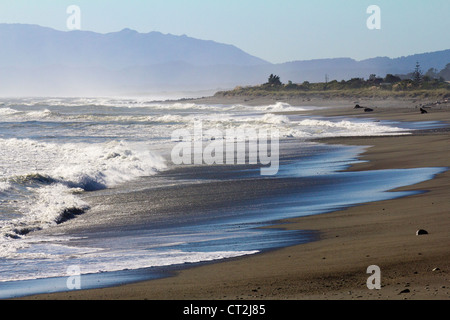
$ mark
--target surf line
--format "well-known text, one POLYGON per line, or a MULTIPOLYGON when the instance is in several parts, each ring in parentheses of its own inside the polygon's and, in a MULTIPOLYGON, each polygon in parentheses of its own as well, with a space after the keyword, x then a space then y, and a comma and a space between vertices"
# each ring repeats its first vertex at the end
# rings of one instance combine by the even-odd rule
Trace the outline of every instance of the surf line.
POLYGON ((171 151, 171 159, 174 164, 179 165, 183 164, 187 165, 192 164, 200 165, 205 163, 209 165, 216 164, 260 164, 264 166, 260 168, 260 175, 277 175, 279 167, 279 131, 275 129, 273 130, 249 128, 229 128, 224 131, 214 128, 209 129, 203 132, 203 122, 198 120, 194 122, 192 134, 188 129, 180 129, 174 130, 171 136, 171 142, 177 142, 171 151), (204 147, 204 141, 208 142, 204 147))

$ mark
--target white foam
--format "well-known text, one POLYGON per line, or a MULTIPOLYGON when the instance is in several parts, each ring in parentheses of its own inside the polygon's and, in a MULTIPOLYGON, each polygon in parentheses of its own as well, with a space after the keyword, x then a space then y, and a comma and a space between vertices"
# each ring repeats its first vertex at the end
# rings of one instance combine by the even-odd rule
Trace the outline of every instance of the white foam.
POLYGON ((353 121, 347 120, 335 121, 315 119, 305 119, 298 122, 299 127, 304 131, 308 132, 310 136, 322 137, 345 136, 370 136, 375 135, 398 134, 403 134, 405 130, 401 128, 383 125, 377 122, 369 121, 353 121))
POLYGON ((112 187, 124 182, 132 180, 138 177, 153 175, 158 171, 166 168, 165 159, 149 150, 147 144, 143 142, 137 143, 113 141, 99 145, 92 144, 82 145, 64 144, 61 149, 62 155, 59 163, 60 165, 50 172, 51 176, 74 184, 83 188, 91 183, 103 185, 106 187, 112 187))
POLYGON ((270 113, 268 113, 263 116, 261 120, 266 123, 279 124, 286 124, 290 123, 290 121, 288 117, 284 115, 277 115, 270 113))
POLYGON ((0 109, 0 116, 2 116, 0 121, 4 120, 9 121, 33 121, 45 119, 59 119, 63 120, 64 118, 63 116, 46 108, 42 110, 21 111, 9 108, 0 109))
POLYGON ((309 107, 293 106, 288 103, 282 102, 276 102, 275 104, 264 106, 257 107, 257 109, 262 110, 273 112, 277 112, 296 111, 304 111, 313 109, 315 107, 309 107))
POLYGON ((0 169, 5 177, 21 176, 36 173, 49 176, 56 179, 83 187, 90 183, 95 183, 110 187, 137 177, 155 174, 158 170, 162 170, 166 167, 164 159, 151 151, 145 142, 135 143, 130 142, 114 141, 96 144, 80 143, 56 143, 40 142, 29 139, 0 139, 0 169))
POLYGON ((27 118, 34 119, 43 119, 51 117, 54 114, 48 109, 43 109, 45 110, 32 111, 26 112, 27 118))
POLYGON ((186 252, 179 250, 167 250, 163 251, 153 250, 140 250, 112 251, 96 248, 80 248, 70 247, 66 245, 50 244, 38 246, 29 241, 20 243, 16 242, 8 254, 9 257, 14 256, 15 260, 27 259, 28 264, 34 260, 37 265, 42 259, 46 259, 47 268, 43 269, 41 268, 29 269, 29 265, 24 267, 17 266, 14 273, 0 273, 0 282, 55 277, 67 277, 67 267, 79 263, 80 271, 81 275, 128 270, 134 270, 146 268, 185 264, 218 260, 254 254, 260 252, 255 250, 249 251, 226 251, 204 252, 186 252))
POLYGON ((6 116, 18 113, 20 111, 7 107, 5 108, 0 108, 0 115, 2 116, 6 116))
POLYGON ((9 237, 22 237, 32 231, 45 229, 55 225, 62 219, 64 214, 68 214, 67 210, 86 210, 90 207, 72 192, 70 188, 61 184, 53 184, 48 186, 44 186, 31 191, 31 195, 27 199, 17 202, 18 209, 23 213, 21 217, 13 219, 0 221, 1 230, 0 235, 7 241, 9 237))
POLYGON ((7 181, 0 181, 0 192, 4 192, 10 189, 11 188, 11 184, 7 181))
POLYGON ((16 219, 1 222, 1 235, 21 236, 30 230, 43 229, 56 224, 66 210, 86 210, 89 206, 82 201, 76 193, 80 190, 93 190, 111 187, 144 176, 152 175, 166 168, 165 160, 160 156, 150 151, 145 143, 129 143, 118 141, 97 144, 77 143, 53 143, 39 142, 28 139, 0 139, 0 171, 4 171, 2 176, 10 180, 0 182, 0 190, 6 190, 11 187, 11 183, 24 183, 27 190, 16 202, 16 206, 22 216, 16 219))
POLYGON ((110 272, 124 270, 133 270, 152 267, 157 267, 210 261, 236 257, 246 255, 254 254, 259 251, 227 251, 205 252, 186 252, 179 250, 166 250, 162 251, 154 250, 138 250, 117 251, 111 252, 107 250, 95 252, 82 256, 91 263, 84 264, 81 271, 85 274, 90 273, 110 272))

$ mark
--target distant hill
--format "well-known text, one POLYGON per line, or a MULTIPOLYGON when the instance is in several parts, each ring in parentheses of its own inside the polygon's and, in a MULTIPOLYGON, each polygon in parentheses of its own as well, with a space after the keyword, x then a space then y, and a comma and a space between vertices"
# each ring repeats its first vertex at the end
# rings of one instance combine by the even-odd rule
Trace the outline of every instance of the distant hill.
POLYGON ((254 85, 264 82, 271 73, 279 75, 283 82, 323 81, 326 74, 330 80, 348 79, 354 77, 368 77, 372 73, 383 76, 387 73, 404 74, 413 71, 417 60, 425 73, 429 68, 443 69, 450 60, 450 50, 420 54, 393 59, 382 57, 358 61, 348 58, 326 59, 287 62, 280 64, 273 64, 251 55, 232 45, 156 32, 140 33, 129 29, 105 34, 86 31, 60 31, 35 25, 13 24, 0 24, 0 95, 86 95, 129 94, 168 90, 213 90, 233 88, 238 85, 254 85))
POLYGON ((383 77, 387 74, 405 74, 413 72, 418 61, 424 74, 431 68, 435 68, 439 71, 445 68, 446 64, 450 63, 450 49, 435 52, 416 54, 404 57, 395 58, 383 57, 379 57, 358 61, 348 58, 323 59, 302 61, 289 62, 277 65, 275 72, 286 82, 290 80, 294 82, 301 82, 306 80, 312 82, 320 82, 325 80, 325 75, 330 80, 347 80, 351 78, 367 78, 372 74, 383 77))
POLYGON ((71 31, 65 32, 33 25, 15 24, 0 24, 0 41, 2 45, 0 52, 0 67, 40 67, 52 65, 63 65, 69 67, 102 67, 115 70, 131 66, 147 66, 180 61, 196 66, 207 66, 225 64, 242 66, 268 64, 268 62, 248 54, 234 46, 219 43, 212 41, 200 40, 184 36, 176 36, 157 32, 141 33, 128 29, 117 32, 103 34, 86 31, 71 31))

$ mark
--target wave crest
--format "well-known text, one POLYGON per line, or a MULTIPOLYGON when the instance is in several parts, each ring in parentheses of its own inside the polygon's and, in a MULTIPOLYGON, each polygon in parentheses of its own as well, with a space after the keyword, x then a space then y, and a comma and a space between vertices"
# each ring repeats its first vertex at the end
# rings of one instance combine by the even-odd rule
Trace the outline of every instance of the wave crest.
POLYGON ((0 221, 0 235, 9 238, 19 238, 33 231, 65 222, 81 214, 89 209, 89 205, 79 198, 79 193, 107 188, 144 176, 150 176, 167 167, 164 158, 150 151, 145 143, 136 143, 116 141, 98 144, 70 143, 47 143, 30 140, 11 139, 7 140, 0 139, 0 155, 10 156, 12 162, 18 154, 21 158, 21 162, 6 172, 6 180, 0 182, 0 191, 7 191, 13 186, 21 190, 20 196, 12 195, 10 199, 16 196, 15 201, 20 214, 19 218, 6 221, 0 221), (34 172, 29 172, 31 168, 41 167, 34 172))

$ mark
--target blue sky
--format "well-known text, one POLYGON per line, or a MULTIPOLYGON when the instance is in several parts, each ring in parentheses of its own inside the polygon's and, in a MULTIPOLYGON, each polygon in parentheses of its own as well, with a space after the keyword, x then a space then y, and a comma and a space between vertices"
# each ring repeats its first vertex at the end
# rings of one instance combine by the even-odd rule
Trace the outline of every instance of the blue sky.
POLYGON ((322 58, 349 57, 358 60, 379 56, 397 57, 418 53, 450 49, 450 20, 448 16, 450 9, 450 0, 369 0, 317 0, 313 1, 293 0, 268 1, 264 0, 129 0, 122 1, 110 0, 0 0, 0 23, 23 23, 36 24, 60 30, 67 30, 66 22, 69 16, 65 11, 69 5, 79 5, 81 12, 81 30, 105 33, 118 31, 124 28, 130 28, 144 33, 154 31, 179 35, 185 34, 191 37, 225 43, 234 45, 249 53, 274 63, 322 58), (369 5, 378 5, 381 11, 381 29, 369 30, 365 24, 370 15, 365 11, 369 5))

